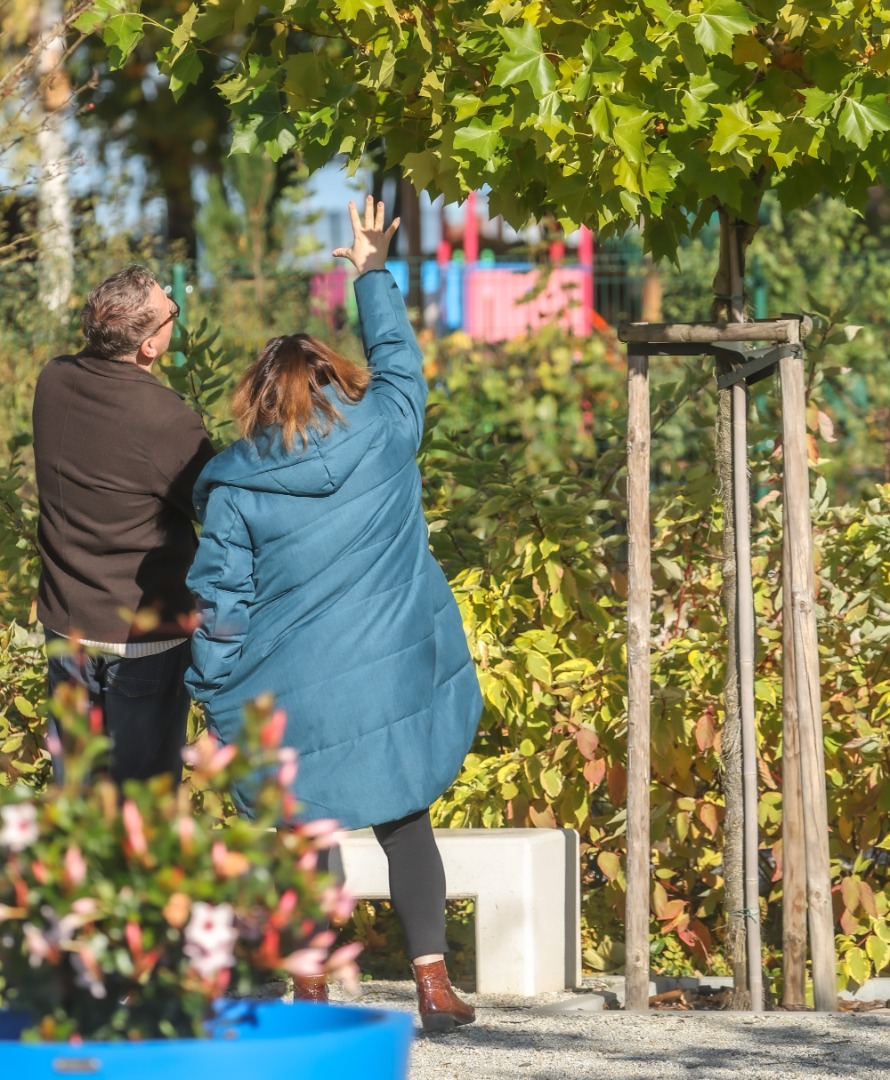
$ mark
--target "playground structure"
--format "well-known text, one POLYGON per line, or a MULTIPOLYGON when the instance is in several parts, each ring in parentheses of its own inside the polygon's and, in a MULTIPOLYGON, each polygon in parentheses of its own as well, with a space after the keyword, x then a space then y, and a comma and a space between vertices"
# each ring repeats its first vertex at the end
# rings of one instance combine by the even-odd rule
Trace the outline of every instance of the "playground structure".
MULTIPOLYGON (((577 235, 576 261, 568 262, 566 244, 562 239, 549 244, 546 266, 513 259, 498 261, 491 250, 481 248, 475 195, 468 196, 464 209, 462 248, 454 248, 445 238, 439 243, 435 257, 412 260, 397 258, 386 263, 407 301, 411 292, 412 274, 418 274, 422 323, 440 335, 460 331, 479 341, 494 342, 521 337, 551 324, 582 337, 606 327, 606 322, 594 309, 594 238, 590 230, 582 226, 577 235)), ((351 320, 355 313, 348 269, 339 264, 314 274, 311 290, 316 316, 327 317, 338 310, 351 320)))

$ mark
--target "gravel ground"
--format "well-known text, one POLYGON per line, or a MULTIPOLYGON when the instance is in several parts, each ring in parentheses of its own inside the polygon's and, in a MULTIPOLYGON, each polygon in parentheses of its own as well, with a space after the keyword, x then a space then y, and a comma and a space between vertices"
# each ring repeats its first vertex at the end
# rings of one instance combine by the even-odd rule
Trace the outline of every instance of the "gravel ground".
MULTIPOLYGON (((700 1080, 837 1080, 890 1080, 890 1014, 886 1011, 859 1014, 771 1013, 756 1016, 741 1013, 653 1011, 646 1015, 593 1011, 599 1003, 591 990, 525 999, 465 995, 477 1005, 477 1023, 446 1036, 426 1036, 418 1029, 412 1051, 410 1080, 674 1080, 679 1077, 700 1080)), ((413 984, 406 982, 364 983, 357 1004, 414 1011, 413 984)), ((335 991, 332 998, 346 1000, 335 991)))

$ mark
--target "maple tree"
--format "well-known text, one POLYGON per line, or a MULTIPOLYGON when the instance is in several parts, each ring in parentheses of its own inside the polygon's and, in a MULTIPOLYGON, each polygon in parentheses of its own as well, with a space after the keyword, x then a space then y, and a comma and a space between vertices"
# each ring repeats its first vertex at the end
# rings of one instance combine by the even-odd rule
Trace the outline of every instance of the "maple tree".
MULTIPOLYGON (((454 201, 485 184, 491 186, 491 208, 516 227, 548 212, 569 229, 583 223, 606 235, 642 222, 645 242, 655 257, 673 257, 679 240, 719 210, 754 226, 762 192, 774 187, 785 210, 804 205, 820 190, 843 192, 848 203, 862 205, 890 149, 890 109, 885 78, 890 64, 890 6, 874 0, 706 0, 582 3, 578 0, 403 3, 396 0, 199 0, 173 25, 159 59, 175 97, 197 82, 218 38, 239 35, 240 53, 216 85, 235 119, 234 153, 264 149, 275 159, 298 145, 311 169, 342 153, 356 169, 370 140, 384 136, 388 165, 401 165, 417 187, 454 201), (306 51, 302 42, 308 34, 316 47, 306 51)), ((121 62, 141 38, 146 19, 125 0, 98 0, 78 24, 85 30, 100 28, 115 60, 121 62)))

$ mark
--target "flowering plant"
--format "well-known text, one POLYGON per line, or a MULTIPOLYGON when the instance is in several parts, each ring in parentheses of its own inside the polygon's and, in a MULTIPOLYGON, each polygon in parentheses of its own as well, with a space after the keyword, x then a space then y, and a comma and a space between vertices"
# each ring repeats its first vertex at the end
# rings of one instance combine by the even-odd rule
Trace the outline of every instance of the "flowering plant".
POLYGON ((151 1038, 201 1035, 215 1001, 228 992, 248 996, 272 978, 326 972, 350 982, 356 976, 354 944, 331 952, 336 936, 329 923, 347 918, 353 904, 329 874, 317 870, 318 852, 337 843, 337 825, 331 821, 299 823, 289 788, 297 765, 294 753, 280 747, 285 717, 264 700, 246 709, 242 746, 221 746, 205 733, 184 752, 190 767, 190 784, 174 785, 169 776, 124 783, 122 791, 97 773, 109 740, 89 730, 100 718, 85 719, 81 690, 65 686, 53 702, 67 739, 65 781, 38 798, 25 788, 0 789, 0 991, 5 1005, 27 1011, 35 1022, 25 1036, 47 1040, 151 1038), (254 821, 225 814, 225 794, 233 780, 250 776, 257 786, 254 821))

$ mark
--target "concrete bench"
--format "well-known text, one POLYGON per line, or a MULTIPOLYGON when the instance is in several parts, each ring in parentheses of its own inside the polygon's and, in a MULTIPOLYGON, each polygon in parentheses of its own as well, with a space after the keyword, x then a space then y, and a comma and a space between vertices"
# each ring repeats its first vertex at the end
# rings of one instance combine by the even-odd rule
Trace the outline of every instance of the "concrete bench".
MULTIPOLYGON (((434 830, 445 868, 448 898, 471 898, 475 900, 476 984, 477 993, 531 996, 581 986, 579 834, 572 829, 436 829, 434 830)), ((334 852, 331 870, 341 869, 347 889, 358 899, 389 899, 388 867, 383 853, 370 829, 348 833, 340 846, 341 867, 334 852)))

